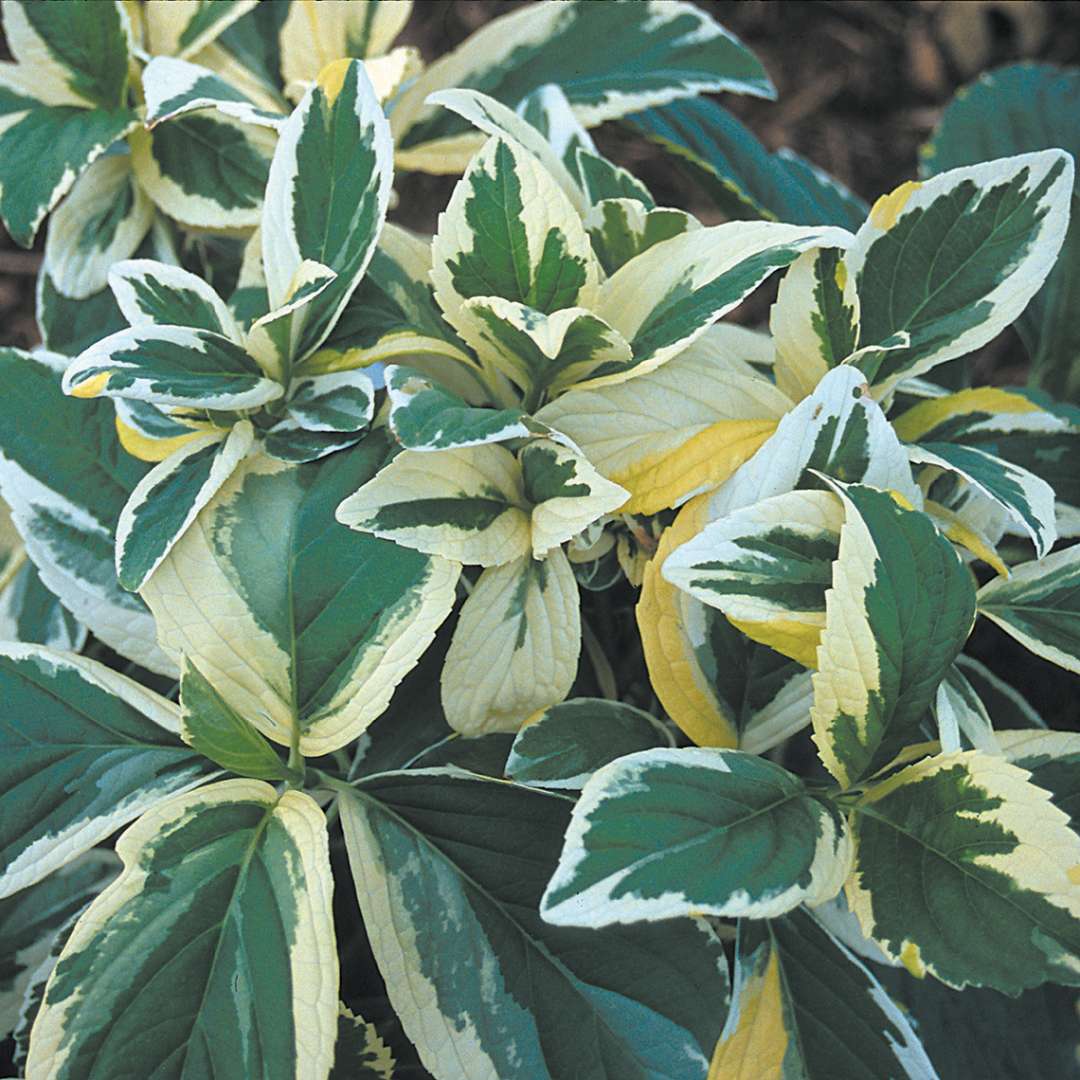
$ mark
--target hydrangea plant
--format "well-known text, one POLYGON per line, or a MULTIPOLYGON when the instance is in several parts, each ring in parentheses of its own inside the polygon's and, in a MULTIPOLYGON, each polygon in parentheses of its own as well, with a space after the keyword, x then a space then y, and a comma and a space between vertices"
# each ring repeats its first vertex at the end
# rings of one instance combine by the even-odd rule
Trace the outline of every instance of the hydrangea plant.
POLYGON ((1039 388, 967 385, 966 359, 1019 319, 1042 385, 1066 393, 1076 380, 1068 341, 1075 131, 1047 140, 975 136, 997 93, 1032 114, 1043 104, 1002 75, 947 111, 924 173, 868 205, 794 153, 771 153, 704 91, 773 95, 762 65, 731 35, 687 2, 535 3, 503 15, 425 70, 415 49, 392 45, 411 13, 404 2, 3 3, 12 61, 0 68, 0 214, 14 239, 27 245, 51 211, 37 301, 43 348, 1 351, 0 488, 3 498, 0 676, 0 1028, 14 1032, 16 1070, 30 1079, 132 1076, 485 1080, 729 1080, 967 1076, 1029 1032, 1031 1068, 1064 1076, 1072 1046, 1050 1030, 1080 979, 1080 734, 1051 730, 1009 682, 964 651, 980 615, 1046 662, 1080 673, 1080 410, 1039 388), (614 119, 670 156, 714 198, 720 225, 658 202, 646 183, 598 149, 589 128, 614 119), (460 176, 430 238, 393 223, 394 176, 412 168, 460 176), (764 327, 726 319, 768 281, 778 286, 764 327))

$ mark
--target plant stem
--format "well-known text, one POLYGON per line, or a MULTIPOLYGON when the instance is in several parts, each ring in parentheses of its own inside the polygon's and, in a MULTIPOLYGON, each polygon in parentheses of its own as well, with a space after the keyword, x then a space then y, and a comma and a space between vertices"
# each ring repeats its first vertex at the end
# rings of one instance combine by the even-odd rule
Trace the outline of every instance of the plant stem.
POLYGON ((599 641, 588 622, 582 617, 581 623, 583 643, 593 666, 602 695, 609 700, 618 701, 617 685, 612 667, 599 641))

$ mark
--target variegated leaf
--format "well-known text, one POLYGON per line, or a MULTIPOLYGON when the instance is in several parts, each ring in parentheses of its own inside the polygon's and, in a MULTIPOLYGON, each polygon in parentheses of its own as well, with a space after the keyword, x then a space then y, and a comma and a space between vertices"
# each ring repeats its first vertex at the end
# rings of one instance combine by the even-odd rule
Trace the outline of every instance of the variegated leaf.
POLYGON ((339 1007, 337 1036, 334 1051, 334 1064, 327 1080, 394 1080, 397 1063, 394 1054, 394 1047, 384 1040, 375 1024, 367 1021, 360 1015, 356 1015, 342 1003, 339 1007))
POLYGON ((0 1036, 8 1037, 20 1023, 24 1007, 24 996, 37 979, 43 966, 48 970, 55 943, 75 916, 117 875, 118 862, 110 851, 95 848, 83 854, 47 878, 11 897, 0 900, 0 953, 6 960, 4 971, 0 976, 0 1036))
POLYGON ((964 748, 963 739, 969 747, 989 753, 998 753, 1000 750, 986 706, 959 666, 955 662, 938 686, 933 707, 942 752, 954 752, 964 748))
POLYGON ((881 344, 899 331, 911 335, 909 347, 877 356, 867 369, 879 397, 888 393, 904 378, 921 375, 937 365, 966 354, 988 342, 1021 313, 1053 267, 1065 233, 1073 184, 1073 162, 1065 152, 1051 149, 951 170, 924 182, 910 181, 878 200, 845 256, 848 272, 854 277, 860 302, 860 347, 881 344))
POLYGON ((333 1059, 338 1007, 338 965, 331 908, 332 881, 324 816, 310 796, 296 790, 280 794, 259 780, 228 780, 173 799, 144 814, 116 843, 125 869, 78 921, 45 988, 44 1000, 30 1038, 26 1073, 75 1080, 97 1069, 113 1075, 127 1071, 149 1076, 162 1071, 207 1075, 213 1072, 287 1080, 326 1077, 333 1059))
POLYGON ((751 638, 811 668, 816 666, 817 649, 826 621, 825 593, 830 585, 844 518, 843 505, 834 493, 827 491, 797 491, 768 498, 710 523, 697 537, 671 552, 663 562, 663 577, 701 602, 720 609, 731 623, 751 638))
MULTIPOLYGON (((597 258, 607 275, 613 274, 637 256, 664 241, 700 229, 700 223, 689 213, 676 209, 652 207, 639 198, 618 194, 604 194, 588 211, 583 220, 597 258)), ((591 191, 603 190, 594 182, 591 191)), ((582 153, 581 158, 584 164, 588 160, 582 153)), ((595 179, 595 170, 590 175, 595 179)))
POLYGON ((359 432, 365 428, 373 417, 375 392, 370 379, 362 370, 347 370, 295 380, 289 394, 288 411, 306 430, 328 432, 359 432))
POLYGON ((153 620, 140 598, 125 591, 116 580, 114 535, 120 511, 148 467, 123 451, 110 401, 78 401, 63 395, 60 384, 65 359, 49 354, 28 355, 14 350, 0 351, 0 370, 6 390, 7 408, 0 413, 0 488, 43 583, 80 622, 118 653, 155 672, 174 673, 175 667, 156 645, 153 620))
POLYGON ((157 125, 153 130, 137 129, 129 137, 133 165, 138 181, 157 207, 186 226, 214 230, 249 228, 258 225, 275 142, 275 132, 259 124, 246 123, 216 109, 181 115, 157 125))
POLYGON ((396 439, 407 449, 425 451, 460 448, 535 436, 546 432, 545 426, 529 418, 518 408, 501 409, 479 408, 468 405, 463 399, 411 367, 391 365, 385 369, 386 386, 390 405, 389 425, 396 439))
POLYGON ((283 385, 266 377, 248 352, 228 338, 213 331, 175 326, 144 325, 117 332, 94 344, 73 361, 64 374, 63 390, 74 397, 89 398, 104 395, 128 397, 160 405, 224 411, 255 408, 283 396, 283 385))
POLYGON ((469 737, 495 731, 516 731, 537 711, 551 707, 567 697, 576 674, 581 640, 579 596, 572 569, 561 548, 553 548, 544 561, 535 561, 529 553, 511 562, 484 570, 464 605, 442 670, 441 684, 443 707, 449 726, 469 737))
POLYGON ((582 307, 567 307, 547 315, 527 305, 497 297, 476 297, 466 301, 459 313, 466 336, 481 358, 519 387, 525 395, 526 412, 547 393, 556 393, 587 377, 599 368, 623 369, 631 365, 631 349, 623 337, 602 319, 582 307))
POLYGON ((274 741, 288 746, 299 728, 300 752, 310 756, 331 752, 356 738, 386 707, 398 683, 416 662, 453 606, 458 565, 336 526, 333 509, 377 470, 389 449, 385 434, 372 432, 353 448, 308 465, 288 466, 265 456, 249 456, 213 498, 143 587, 142 594, 156 617, 161 643, 173 657, 186 652, 230 707, 274 741))
MULTIPOLYGON (((577 188, 582 178, 578 169, 577 149, 581 148, 590 153, 599 153, 589 133, 574 114, 572 105, 561 87, 556 83, 547 83, 526 94, 518 103, 515 111, 543 136, 544 142, 548 144, 569 171, 577 188)), ((519 138, 523 145, 529 145, 519 138)))
POLYGON ((210 773, 206 761, 178 740, 179 712, 172 703, 95 661, 34 646, 7 644, 0 653, 0 673, 7 715, 0 730, 2 783, 0 787, 0 896, 7 896, 44 878, 161 800, 205 781, 210 773))
POLYGON ((384 220, 391 190, 392 158, 389 129, 361 61, 341 59, 325 67, 282 128, 271 168, 262 218, 263 258, 271 309, 280 308, 287 299, 297 271, 305 260, 321 263, 337 275, 336 280, 295 316, 291 329, 291 356, 299 359, 312 353, 326 338, 359 283, 371 259, 384 220))
POLYGON ((852 823, 857 845, 856 867, 847 887, 848 902, 865 932, 893 959, 899 959, 915 975, 931 974, 954 987, 988 986, 1011 995, 1051 980, 1076 985, 1080 975, 1080 836, 1070 828, 1068 815, 1052 803, 1050 794, 1030 781, 1030 773, 994 755, 970 751, 927 758, 907 767, 870 790, 855 807, 852 823))
POLYGON ((348 853, 363 920, 391 1002, 426 1069, 438 1077, 500 1080, 517 1075, 534 1080, 556 1080, 575 1075, 585 1080, 700 1080, 706 1069, 706 1056, 720 1029, 727 992, 727 972, 720 941, 702 921, 684 919, 658 926, 582 931, 550 927, 538 916, 539 899, 555 866, 571 803, 563 797, 454 770, 429 769, 382 774, 365 779, 339 800, 348 853))
POLYGON ((916 464, 933 467, 958 476, 975 490, 1002 507, 1016 526, 1030 536, 1038 559, 1050 551, 1057 539, 1054 490, 1046 482, 1032 473, 1001 458, 975 447, 940 442, 928 442, 908 447, 909 458, 916 464))
POLYGON ((165 325, 204 330, 222 335, 239 344, 242 338, 232 313, 211 286, 198 276, 179 267, 148 259, 133 259, 116 263, 109 271, 108 281, 121 311, 132 327, 165 325))
POLYGON ((647 750, 628 755, 601 768, 589 779, 573 812, 558 866, 540 904, 543 919, 556 925, 596 927, 693 915, 775 917, 803 902, 822 902, 838 892, 848 874, 852 857, 851 842, 842 814, 826 799, 813 795, 800 779, 772 762, 736 751, 692 748, 647 750))
POLYGON ((254 431, 249 421, 239 421, 230 431, 208 434, 188 443, 156 466, 139 481, 119 517, 116 532, 116 557, 117 579, 124 588, 137 592, 194 522, 198 514, 228 479, 254 445, 254 431))
POLYGON ((738 926, 732 1006, 713 1055, 707 1080, 834 1080, 840 1076, 889 1077, 895 1080, 938 1080, 936 1072, 904 1012, 897 1007, 869 969, 808 912, 798 911, 769 922, 742 919, 738 926), (822 985, 828 986, 829 1008, 821 1009, 822 985))
POLYGON ((793 405, 772 383, 758 375, 747 362, 741 337, 728 333, 729 327, 717 326, 658 369, 617 384, 570 390, 541 409, 536 417, 573 439, 600 472, 632 493, 624 512, 648 514, 680 504, 693 495, 725 480, 774 432, 777 422, 793 405))
POLYGON ((797 402, 811 393, 822 377, 856 350, 859 330, 859 303, 853 276, 848 273, 841 251, 835 248, 825 248, 805 253, 795 261, 784 276, 770 314, 770 330, 776 341, 777 353, 775 371, 777 386, 797 402))
POLYGON ((9 576, 5 570, 5 583, 0 591, 0 641, 12 641, 40 644, 55 649, 79 652, 86 642, 88 631, 61 603, 57 596, 44 585, 37 566, 21 552, 18 565, 9 576))
POLYGON ((525 497, 532 506, 531 521, 531 544, 534 558, 541 559, 554 548, 570 539, 593 522, 618 509, 626 500, 628 491, 601 476, 583 454, 552 439, 536 439, 526 445, 519 456, 525 497))
POLYGON ((1013 568, 1009 578, 996 578, 982 587, 977 594, 978 611, 990 619, 1035 654, 1072 672, 1080 673, 1080 545, 1076 545, 1013 568))
POLYGON ((598 698, 576 698, 555 705, 532 717, 516 735, 505 764, 505 775, 518 782, 541 788, 580 790, 595 771, 608 763, 633 752, 673 745, 667 728, 649 714, 622 702, 598 698))
POLYGON ((278 130, 286 118, 279 113, 259 108, 243 93, 213 71, 187 61, 168 56, 155 56, 142 72, 142 82, 146 107, 145 123, 150 128, 192 112, 211 109, 240 121, 278 130))
POLYGON ((948 668, 965 643, 975 617, 974 583, 954 550, 922 512, 902 508, 891 494, 860 485, 839 488, 845 511, 838 556, 832 568, 832 584, 826 596, 826 621, 817 655, 812 716, 815 743, 828 770, 847 787, 887 765, 905 746, 918 741, 919 727, 948 668))
POLYGON ((1041 728, 1001 731, 996 735, 997 749, 1011 763, 1029 772, 1032 783, 1050 793, 1053 804, 1069 816, 1071 830, 1080 834, 1080 818, 1077 801, 1080 796, 1080 734, 1069 731, 1049 731, 1041 728))
POLYGON ((379 536, 417 550, 471 564, 495 566, 510 562, 529 551, 531 539, 530 518, 520 468, 512 453, 503 447, 492 444, 429 452, 403 451, 337 508, 337 519, 351 528, 379 536))
POLYGON ((201 0, 153 0, 144 4, 141 12, 147 53, 181 57, 194 55, 206 48, 240 18, 255 9, 257 0, 217 0, 209 4, 201 0))
POLYGON ((176 417, 148 402, 118 398, 112 401, 116 414, 115 425, 120 444, 127 453, 143 461, 156 463, 164 460, 177 450, 206 434, 212 427, 209 422, 187 418, 176 417))
POLYGON ((630 342, 634 355, 633 367, 608 376, 607 381, 620 381, 634 374, 642 374, 663 364, 697 338, 704 330, 741 301, 775 271, 789 265, 808 247, 846 246, 850 235, 839 228, 811 228, 764 222, 733 222, 682 234, 655 246, 628 262, 602 285, 594 309, 630 342))
POLYGON ((474 320, 461 308, 472 297, 500 298, 546 314, 577 305, 590 309, 595 299, 599 270, 576 209, 541 163, 513 140, 493 137, 487 141, 455 188, 446 210, 441 215, 432 250, 435 297, 447 320, 472 345, 475 340, 474 320))
POLYGON ((153 206, 134 179, 129 155, 111 154, 97 160, 85 170, 66 199, 52 217, 46 240, 45 261, 53 284, 64 296, 75 299, 86 299, 106 286, 110 269, 116 262, 129 258, 139 246, 149 229, 153 215, 153 206))
POLYGON ((559 83, 586 128, 658 104, 710 90, 723 90, 772 97, 773 87, 760 64, 737 39, 689 2, 626 4, 613 22, 604 6, 577 0, 568 4, 530 6, 492 21, 458 48, 432 65, 401 97, 392 115, 401 166, 443 173, 460 171, 477 145, 461 121, 424 104, 431 91, 448 87, 479 87, 511 107, 542 84, 559 83), (592 54, 588 65, 568 59, 580 52, 580 42, 603 42, 603 49, 592 54))

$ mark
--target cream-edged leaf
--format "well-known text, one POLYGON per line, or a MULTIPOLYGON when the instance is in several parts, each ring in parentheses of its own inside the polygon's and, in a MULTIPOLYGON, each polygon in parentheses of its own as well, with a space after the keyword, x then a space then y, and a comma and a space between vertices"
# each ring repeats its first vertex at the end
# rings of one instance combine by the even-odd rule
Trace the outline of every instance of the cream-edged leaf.
POLYGON ((525 497, 531 505, 531 544, 534 558, 541 559, 552 549, 570 539, 595 521, 616 510, 626 501, 627 491, 603 477, 580 452, 551 439, 532 440, 522 451, 519 458, 525 497))
POLYGON ((1065 235, 1073 187, 1073 161, 1063 150, 1046 150, 954 169, 923 182, 909 181, 877 201, 844 258, 860 299, 860 346, 878 345, 899 331, 910 334, 910 346, 884 354, 871 373, 876 395, 885 395, 904 378, 921 375, 935 366, 968 353, 987 343, 1020 315, 1052 269, 1065 235))
POLYGON ((0 680, 9 717, 0 728, 0 811, 0 896, 6 896, 39 881, 162 800, 204 782, 210 774, 208 763, 179 740, 179 711, 173 703, 95 661, 35 646, 6 644, 0 653, 0 680))
POLYGON ((625 756, 601 768, 588 780, 573 813, 558 866, 540 904, 543 918, 556 925, 595 927, 692 915, 775 917, 803 902, 821 902, 838 893, 848 873, 853 852, 844 817, 828 800, 812 795, 798 778, 770 761, 735 751, 693 748, 645 750, 625 756))
POLYGON ((865 932, 893 959, 899 959, 915 975, 931 974, 954 987, 988 986, 1011 995, 1049 980, 1076 985, 1080 978, 1080 836, 1070 828, 1068 815, 1052 803, 1051 795, 1031 781, 1031 773, 995 755, 969 751, 927 758, 907 767, 871 789, 855 807, 852 823, 857 845, 856 867, 847 887, 848 902, 865 932))
POLYGON ((871 775, 891 761, 906 746, 919 741, 920 726, 940 682, 964 644, 974 621, 975 601, 973 581, 951 545, 938 532, 926 514, 902 507, 889 493, 859 485, 838 488, 846 511, 830 588, 826 594, 826 620, 817 654, 812 715, 815 743, 828 770, 846 787, 871 775))
POLYGON ((263 781, 228 780, 173 799, 145 814, 116 844, 125 869, 77 922, 49 980, 30 1040, 26 1072, 71 1080, 87 1076, 94 1067, 112 1075, 133 1071, 147 1077, 164 1069, 206 1075, 216 1068, 230 1075, 323 1080, 331 1067, 337 1030, 338 964, 331 907, 333 887, 324 815, 308 794, 290 790, 281 795, 263 781))
POLYGON ((146 125, 151 128, 185 114, 210 109, 244 122, 274 129, 280 128, 286 118, 282 114, 257 107, 247 96, 213 71, 187 61, 168 56, 155 56, 143 70, 142 81, 146 107, 146 125))
POLYGON ((374 430, 353 447, 310 464, 290 467, 265 455, 249 456, 226 482, 143 587, 142 594, 156 617, 161 645, 173 656, 187 653, 230 707, 278 744, 289 745, 298 726, 301 752, 312 757, 350 743, 387 707, 398 683, 419 659, 453 605, 459 565, 340 527, 334 520, 334 508, 375 473, 389 450, 386 434, 374 430))
POLYGON ((392 540, 407 547, 470 564, 495 566, 510 562, 530 549, 530 521, 519 466, 511 453, 502 446, 491 444, 431 452, 403 451, 337 509, 337 520, 351 528, 392 540))
POLYGON ((128 154, 111 154, 94 162, 82 174, 69 195, 52 216, 46 240, 45 261, 53 283, 62 294, 73 299, 84 299, 105 288, 111 265, 132 256, 149 230, 154 207, 134 179, 128 154))
POLYGON ((553 548, 542 562, 529 555, 484 571, 463 606, 442 672, 441 689, 443 708, 449 725, 466 736, 518 730, 530 716, 563 700, 569 692, 577 670, 581 639, 578 587, 570 565, 561 548, 553 548))
POLYGON ((1008 578, 995 578, 980 589, 977 596, 978 611, 990 619, 1035 654, 1072 672, 1080 673, 1080 545, 1074 545, 1035 561, 1013 567, 1008 578))
MULTIPOLYGON (((696 218, 682 210, 651 206, 637 195, 629 196, 615 190, 617 194, 605 194, 590 207, 583 220, 598 260, 607 274, 612 275, 633 259, 661 242, 702 228, 696 218)), ((602 191, 595 175, 597 169, 592 169, 593 190, 602 191)), ((591 159, 582 153, 579 157, 584 165, 591 159)))

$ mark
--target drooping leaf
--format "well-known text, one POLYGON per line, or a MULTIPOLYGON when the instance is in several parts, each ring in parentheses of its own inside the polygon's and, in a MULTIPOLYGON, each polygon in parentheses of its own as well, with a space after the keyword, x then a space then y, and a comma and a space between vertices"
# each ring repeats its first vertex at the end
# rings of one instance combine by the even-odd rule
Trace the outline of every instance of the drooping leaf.
POLYGON ((426 1066, 434 1075, 496 1080, 517 1074, 537 1080, 556 1080, 572 1074, 587 1080, 701 1079, 707 1054, 719 1030, 726 997, 726 970, 718 940, 701 924, 687 919, 660 925, 590 931, 550 927, 537 914, 540 897, 556 863, 571 804, 559 796, 447 769, 385 774, 365 779, 339 802, 360 907, 391 1002, 426 1066))
POLYGON ((94 661, 33 646, 7 644, 0 655, 0 679, 4 688, 5 717, 0 732, 2 738, 0 801, 0 895, 5 896, 35 883, 165 798, 204 782, 210 773, 206 762, 178 740, 179 714, 172 703, 94 661))

